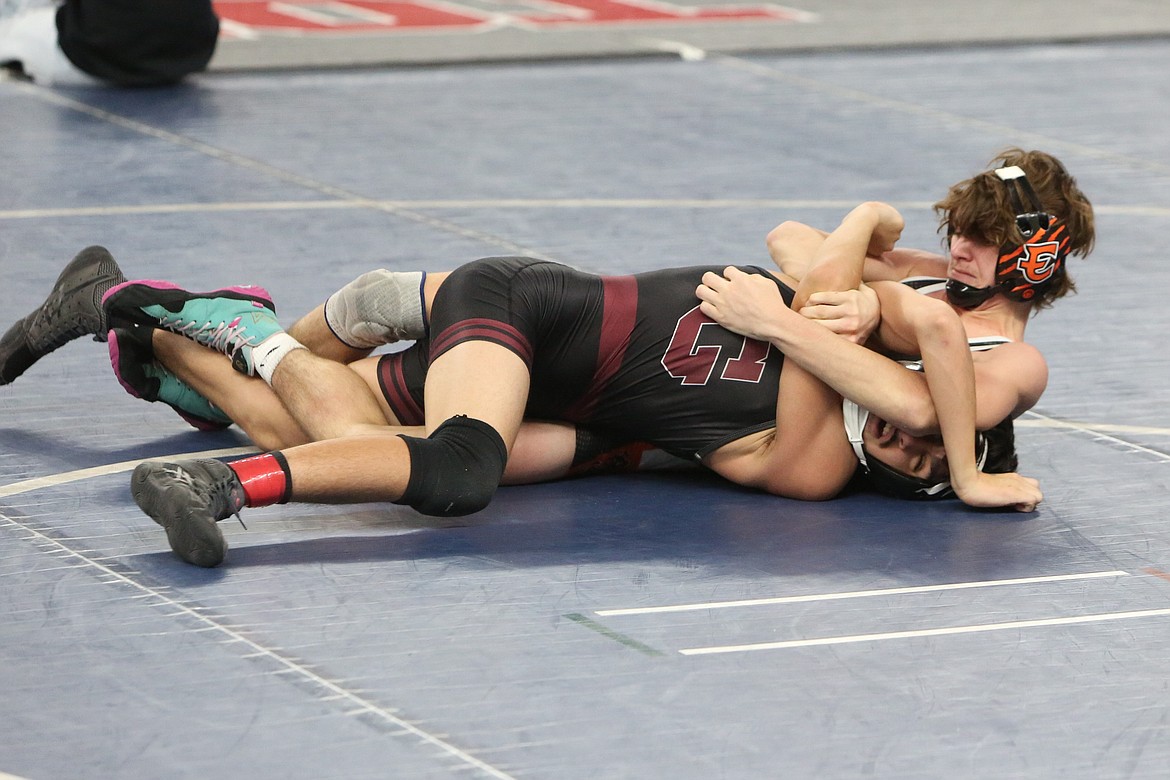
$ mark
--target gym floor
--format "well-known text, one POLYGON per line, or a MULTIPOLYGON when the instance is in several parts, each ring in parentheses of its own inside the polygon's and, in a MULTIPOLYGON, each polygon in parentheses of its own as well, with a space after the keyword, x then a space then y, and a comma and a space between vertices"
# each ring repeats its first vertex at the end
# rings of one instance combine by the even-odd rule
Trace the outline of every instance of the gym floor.
MULTIPOLYGON (((906 214, 906 246, 939 247, 931 203, 1007 146, 1045 149, 1065 161, 1098 209, 1097 251, 1070 266, 1080 291, 1032 321, 1028 337, 1047 355, 1052 376, 1040 405, 1016 423, 1022 471, 1041 480, 1046 500, 1034 514, 971 511, 956 502, 918 505, 866 495, 813 504, 768 497, 696 473, 606 477, 501 490, 489 509, 454 526, 394 505, 258 508, 223 524, 232 549, 218 570, 185 566, 128 496, 128 472, 144 457, 251 452, 240 432, 197 433, 164 406, 131 399, 111 375, 105 346, 84 339, 61 348, 0 393, 0 774, 24 778, 703 778, 1163 778, 1170 759, 1170 385, 1167 381, 1170 273, 1159 246, 1170 231, 1170 38, 1083 34, 1059 11, 1064 36, 862 49, 820 31, 830 3, 811 4, 809 48, 727 43, 760 32, 748 21, 719 21, 671 55, 565 49, 561 58, 478 56, 433 51, 427 64, 289 58, 298 36, 280 36, 279 56, 239 54, 179 88, 161 90, 63 89, 0 80, 0 305, 5 327, 41 301, 64 264, 86 244, 106 245, 131 277, 162 278, 199 290, 243 282, 267 286, 287 324, 360 272, 376 267, 441 270, 489 254, 533 253, 601 273, 700 263, 767 263, 764 234, 785 218, 831 227, 860 200, 888 200, 906 214)), ((1099 17, 1166 16, 1161 4, 1131 2, 1099 17)), ((266 38, 234 21, 232 42, 266 38)), ((1066 15, 1092 29, 1085 2, 1066 15)))

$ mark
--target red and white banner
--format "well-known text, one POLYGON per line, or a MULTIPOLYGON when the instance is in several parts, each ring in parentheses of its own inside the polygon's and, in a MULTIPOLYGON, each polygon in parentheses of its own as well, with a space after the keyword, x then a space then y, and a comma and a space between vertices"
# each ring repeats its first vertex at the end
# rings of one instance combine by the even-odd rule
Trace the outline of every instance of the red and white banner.
POLYGON ((407 31, 477 31, 505 27, 532 29, 567 29, 604 25, 632 25, 760 21, 777 22, 812 21, 812 15, 798 10, 770 4, 694 6, 649 0, 521 0, 503 3, 473 0, 450 2, 446 0, 340 0, 333 2, 318 0, 226 0, 214 4, 225 34, 234 37, 253 37, 264 32, 308 34, 321 33, 357 33, 407 31))

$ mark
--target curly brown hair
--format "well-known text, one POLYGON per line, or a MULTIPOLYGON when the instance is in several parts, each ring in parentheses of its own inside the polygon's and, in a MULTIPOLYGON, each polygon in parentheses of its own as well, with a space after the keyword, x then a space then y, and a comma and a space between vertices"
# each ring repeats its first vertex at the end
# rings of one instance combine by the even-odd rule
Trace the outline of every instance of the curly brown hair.
MULTIPOLYGON (((1025 243, 1016 224, 1016 213, 1007 188, 994 172, 998 167, 1017 166, 1023 169, 1044 210, 1066 223, 1070 239, 1069 253, 1084 257, 1090 253, 1096 240, 1093 206, 1063 165, 1056 157, 1044 152, 1009 148, 1000 153, 990 162, 988 170, 952 186, 945 197, 933 206, 940 221, 939 230, 947 235, 958 234, 977 242, 999 247, 1025 243)), ((1054 301, 1075 291, 1075 285, 1067 270, 1033 300, 1033 311, 1051 306, 1054 301)))

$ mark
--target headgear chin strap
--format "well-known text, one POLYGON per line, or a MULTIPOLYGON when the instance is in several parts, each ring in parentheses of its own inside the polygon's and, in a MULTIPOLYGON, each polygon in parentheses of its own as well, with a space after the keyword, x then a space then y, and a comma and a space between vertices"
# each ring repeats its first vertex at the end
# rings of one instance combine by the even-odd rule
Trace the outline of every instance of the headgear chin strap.
POLYGON ((1022 169, 1017 166, 995 169, 995 174, 1006 184, 1015 212, 1016 226, 1024 240, 1023 244, 1006 244, 1001 248, 997 263, 995 284, 988 287, 978 288, 953 280, 948 280, 946 287, 947 299, 953 304, 962 308, 975 308, 999 292, 1012 300, 1024 302, 1030 301, 1064 273, 1064 262, 1070 243, 1067 227, 1063 222, 1044 211, 1039 199, 1022 169))
MULTIPOLYGON (((866 452, 863 440, 863 432, 870 413, 850 400, 843 399, 843 414, 847 437, 870 484, 878 491, 896 498, 923 500, 940 500, 953 498, 955 494, 949 479, 935 483, 898 471, 866 452)), ((985 437, 976 433, 976 453, 977 467, 982 470, 987 460, 988 448, 985 437)))

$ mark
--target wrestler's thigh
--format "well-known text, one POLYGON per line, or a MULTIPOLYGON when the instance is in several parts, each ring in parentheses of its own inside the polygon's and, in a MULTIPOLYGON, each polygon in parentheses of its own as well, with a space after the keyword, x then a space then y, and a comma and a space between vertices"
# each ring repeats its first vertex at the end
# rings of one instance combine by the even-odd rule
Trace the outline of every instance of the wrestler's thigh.
POLYGON ((487 341, 466 341, 453 347, 434 360, 428 373, 425 390, 425 412, 427 433, 432 432, 447 419, 462 414, 483 421, 497 430, 510 450, 523 417, 530 384, 529 370, 521 357, 506 347, 487 341))
POLYGON ((348 364, 349 368, 361 378, 371 390, 388 424, 396 426, 406 424, 401 420, 399 420, 387 402, 379 380, 378 369, 381 356, 377 355, 361 359, 348 364))

